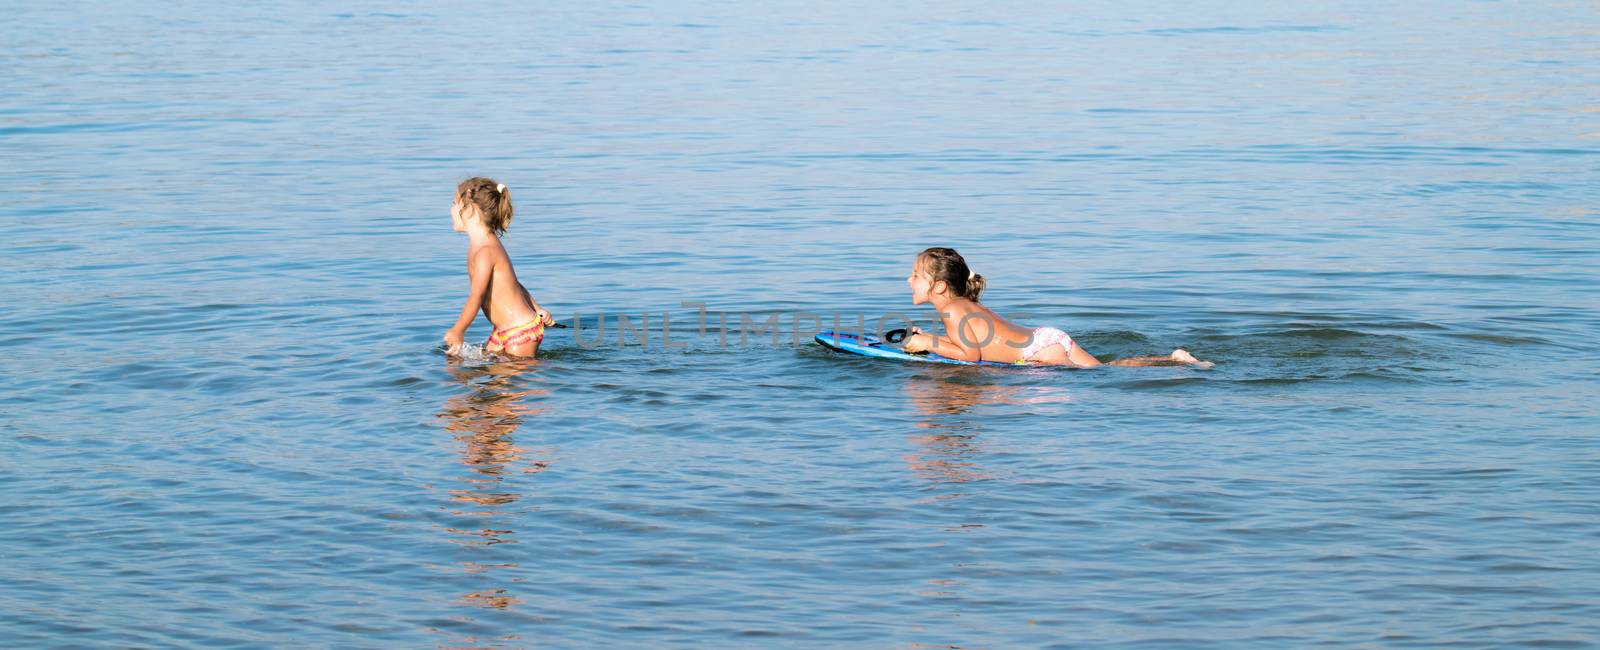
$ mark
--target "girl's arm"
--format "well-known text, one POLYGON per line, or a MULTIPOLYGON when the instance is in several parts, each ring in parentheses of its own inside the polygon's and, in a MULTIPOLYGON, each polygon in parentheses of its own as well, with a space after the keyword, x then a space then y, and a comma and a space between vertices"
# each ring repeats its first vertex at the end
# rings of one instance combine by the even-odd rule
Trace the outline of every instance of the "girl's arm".
POLYGON ((518 286, 523 296, 538 318, 546 325, 554 325, 554 318, 536 302, 524 285, 519 282, 518 286))
POLYGON ((903 349, 909 352, 933 351, 947 358, 973 362, 981 360, 981 350, 975 347, 966 346, 946 335, 940 336, 923 331, 919 328, 913 327, 913 334, 906 338, 903 349))
POLYGON ((981 361, 981 348, 965 345, 960 341, 960 337, 953 338, 945 334, 936 338, 933 350, 942 356, 953 359, 972 362, 981 361))
POLYGON ((468 266, 470 284, 469 295, 455 325, 443 337, 453 354, 464 342, 464 337, 468 328, 475 319, 489 286, 492 273, 493 261, 488 255, 472 257, 468 266))

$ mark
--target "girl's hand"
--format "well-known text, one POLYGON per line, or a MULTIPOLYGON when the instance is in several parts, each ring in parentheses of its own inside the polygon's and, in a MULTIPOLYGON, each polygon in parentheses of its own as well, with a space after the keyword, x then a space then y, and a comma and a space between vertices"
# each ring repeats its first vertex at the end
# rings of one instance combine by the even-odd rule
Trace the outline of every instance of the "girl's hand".
POLYGON ((912 327, 913 333, 907 336, 902 345, 903 352, 912 353, 926 352, 930 349, 929 345, 931 337, 925 333, 920 331, 912 327))
POLYGON ((453 356, 457 355, 464 343, 464 335, 453 329, 448 331, 442 338, 447 346, 447 354, 453 356))
POLYGON ((534 311, 538 320, 546 326, 553 326, 555 323, 553 316, 546 310, 541 307, 535 307, 534 311))

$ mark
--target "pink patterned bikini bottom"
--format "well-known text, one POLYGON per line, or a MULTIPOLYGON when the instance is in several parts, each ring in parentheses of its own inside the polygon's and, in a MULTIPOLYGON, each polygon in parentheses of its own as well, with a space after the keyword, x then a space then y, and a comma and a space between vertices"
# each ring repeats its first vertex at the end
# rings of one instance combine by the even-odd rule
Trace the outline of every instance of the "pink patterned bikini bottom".
POLYGON ((1053 345, 1060 345, 1064 351, 1070 353, 1073 343, 1069 335, 1059 329, 1048 327, 1042 327, 1033 331, 1032 342, 1021 354, 1024 361, 1034 361, 1038 355, 1053 345))

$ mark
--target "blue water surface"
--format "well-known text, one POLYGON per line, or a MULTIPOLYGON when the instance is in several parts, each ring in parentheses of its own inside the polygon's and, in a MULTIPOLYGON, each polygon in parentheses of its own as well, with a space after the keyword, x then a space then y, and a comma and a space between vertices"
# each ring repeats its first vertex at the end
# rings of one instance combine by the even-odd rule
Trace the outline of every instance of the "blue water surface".
POLYGON ((6 647, 829 647, 980 648, 1593 647, 1600 642, 1600 354, 1600 102, 1600 10, 1588 2, 1422 2, 1408 3, 505 3, 15 4, 0 27, 0 568, 0 640, 6 647), (1102 359, 1188 348, 1217 368, 1003 369, 906 364, 833 354, 809 342, 812 328, 932 318, 903 283, 917 250, 956 247, 989 282, 984 303, 1027 324, 1061 327, 1102 359), (465 239, 449 228, 452 188, 472 174, 506 182, 518 209, 505 242, 533 295, 576 329, 552 331, 537 362, 445 357, 439 342, 466 297, 465 239))

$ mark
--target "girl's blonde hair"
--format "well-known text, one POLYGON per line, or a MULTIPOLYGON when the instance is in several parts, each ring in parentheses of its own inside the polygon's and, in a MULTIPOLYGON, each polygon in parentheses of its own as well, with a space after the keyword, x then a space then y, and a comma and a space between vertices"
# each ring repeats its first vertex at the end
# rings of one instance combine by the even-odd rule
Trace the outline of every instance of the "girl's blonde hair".
POLYGON ((923 250, 917 257, 917 263, 927 271, 934 282, 942 281, 946 283, 952 295, 968 299, 976 302, 986 286, 986 281, 984 277, 971 271, 964 259, 958 252, 950 248, 934 247, 923 250))
POLYGON ((504 185, 486 177, 473 177, 461 182, 458 186, 456 198, 464 204, 476 207, 479 211, 486 226, 497 236, 504 235, 513 217, 513 208, 508 189, 504 185))

